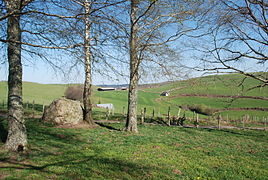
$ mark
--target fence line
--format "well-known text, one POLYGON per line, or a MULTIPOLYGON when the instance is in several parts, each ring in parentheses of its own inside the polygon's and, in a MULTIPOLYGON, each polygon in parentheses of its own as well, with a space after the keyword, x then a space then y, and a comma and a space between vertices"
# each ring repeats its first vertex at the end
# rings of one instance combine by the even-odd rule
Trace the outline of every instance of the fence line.
MULTIPOLYGON (((239 118, 233 118, 228 114, 224 117, 220 115, 220 114, 216 116, 214 115, 201 118, 198 113, 194 112, 193 113, 192 117, 186 117, 186 113, 180 108, 178 108, 177 115, 172 117, 171 112, 171 107, 168 107, 167 114, 161 114, 159 107, 157 115, 154 107, 151 112, 152 112, 151 116, 147 118, 146 114, 148 109, 147 107, 143 107, 140 112, 142 112, 138 116, 141 124, 152 122, 156 122, 168 125, 168 126, 173 125, 188 126, 192 126, 197 128, 206 126, 209 127, 216 127, 217 129, 221 129, 229 126, 243 129, 247 129, 253 127, 253 126, 267 130, 268 116, 260 118, 256 116, 251 116, 247 114, 244 115, 239 118)), ((36 112, 45 112, 45 106, 43 101, 42 105, 37 107, 34 99, 30 105, 29 100, 23 105, 25 109, 30 110, 31 117, 34 118, 36 117, 36 112)), ((114 111, 107 110, 104 114, 106 120, 115 116, 114 111)), ((2 108, 8 107, 6 101, 2 100, 2 108)), ((126 115, 125 106, 124 105, 122 115, 124 119, 126 115)), ((102 115, 99 115, 100 120, 102 115)))
POLYGON ((230 127, 235 128, 244 129, 255 128, 266 129, 267 127, 267 122, 268 116, 267 118, 263 117, 262 119, 256 116, 251 116, 247 114, 244 115, 239 118, 235 118, 231 116, 228 114, 224 116, 220 115, 222 114, 208 116, 206 117, 201 117, 199 113, 193 112, 192 116, 186 116, 185 110, 178 108, 177 114, 175 116, 171 114, 171 107, 168 107, 166 113, 160 113, 160 108, 158 111, 156 117, 156 113, 155 108, 151 108, 151 115, 147 116, 148 111, 148 107, 144 107, 140 109, 140 113, 138 115, 138 119, 140 124, 149 123, 158 123, 169 126, 171 125, 188 126, 192 126, 197 128, 202 127, 211 127, 219 129, 219 130, 222 129, 230 127))

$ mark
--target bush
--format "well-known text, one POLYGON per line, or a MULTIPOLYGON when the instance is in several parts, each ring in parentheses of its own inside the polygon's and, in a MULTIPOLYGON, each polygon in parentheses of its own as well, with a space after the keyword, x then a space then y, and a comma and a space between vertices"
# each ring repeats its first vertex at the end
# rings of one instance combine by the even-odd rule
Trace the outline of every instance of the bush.
POLYGON ((211 115, 216 112, 216 110, 207 106, 203 104, 196 104, 198 105, 194 104, 196 105, 187 105, 188 109, 194 112, 205 115, 211 115))
POLYGON ((82 100, 83 96, 83 86, 81 85, 79 86, 69 86, 65 91, 65 97, 68 99, 74 100, 78 100, 78 101, 82 100))

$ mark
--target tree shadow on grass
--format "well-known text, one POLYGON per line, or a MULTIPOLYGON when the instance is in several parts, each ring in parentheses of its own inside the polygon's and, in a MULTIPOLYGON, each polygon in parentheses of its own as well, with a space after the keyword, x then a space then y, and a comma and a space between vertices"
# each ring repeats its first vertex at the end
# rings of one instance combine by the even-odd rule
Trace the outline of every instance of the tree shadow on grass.
MULTIPOLYGON (((150 178, 151 172, 162 171, 154 167, 146 166, 141 163, 132 161, 127 158, 122 158, 117 152, 115 156, 106 155, 109 154, 109 147, 116 144, 111 143, 106 146, 96 140, 96 144, 94 138, 91 143, 90 135, 94 135, 94 132, 88 133, 90 131, 97 131, 97 129, 84 130, 61 129, 53 127, 49 127, 33 119, 31 120, 27 120, 28 124, 27 126, 29 137, 29 142, 31 146, 31 150, 28 155, 16 159, 4 158, 0 159, 0 170, 6 171, 15 170, 17 171, 19 176, 26 173, 29 177, 33 174, 37 174, 45 178, 49 177, 57 179, 59 178, 75 179, 78 177, 82 179, 100 178, 103 179, 144 179, 144 177, 150 178)), ((11 178, 15 175, 13 174, 9 174, 11 178)), ((115 149, 110 152, 113 153, 117 150, 115 149)), ((112 132, 107 130, 107 133, 114 133, 112 132)), ((110 127, 115 130, 119 130, 112 127, 110 127)), ((106 144, 110 142, 102 142, 106 144)))
POLYGON ((137 179, 142 179, 147 176, 150 176, 152 171, 159 171, 161 170, 154 167, 150 167, 118 159, 92 156, 86 156, 79 159, 69 159, 62 161, 57 161, 52 163, 48 163, 39 166, 28 163, 20 163, 8 160, 5 160, 5 163, 9 165, 1 166, 0 164, 0 169, 25 170, 29 171, 33 170, 33 173, 40 170, 40 173, 45 173, 41 175, 47 178, 47 174, 52 176, 55 177, 55 175, 61 178, 69 178, 78 176, 83 179, 92 177, 96 178, 97 177, 101 178, 114 179, 126 179, 130 178, 137 179), (58 168, 66 169, 62 172, 58 172, 58 168))
POLYGON ((96 124, 102 127, 106 128, 110 130, 121 131, 121 130, 113 127, 99 122, 95 122, 96 124))
POLYGON ((211 132, 224 134, 224 133, 228 135, 232 135, 243 138, 250 138, 255 141, 259 141, 262 142, 267 139, 268 135, 268 134, 261 130, 250 130, 234 129, 219 129, 221 130, 214 128, 216 129, 202 129, 205 131, 211 132))

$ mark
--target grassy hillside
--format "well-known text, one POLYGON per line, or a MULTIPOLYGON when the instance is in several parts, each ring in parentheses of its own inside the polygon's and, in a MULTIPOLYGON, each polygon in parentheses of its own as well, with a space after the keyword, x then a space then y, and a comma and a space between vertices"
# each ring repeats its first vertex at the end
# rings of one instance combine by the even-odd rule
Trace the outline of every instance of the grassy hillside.
MULTIPOLYGON (((29 154, 11 156, 0 148, 0 179, 80 179, 187 179, 192 180, 211 179, 215 180, 230 179, 240 180, 251 179, 266 180, 268 172, 267 166, 268 144, 268 133, 264 131, 234 130, 219 130, 174 127, 139 125, 139 134, 132 134, 116 130, 121 128, 124 124, 107 124, 115 130, 112 130, 101 127, 90 129, 72 129, 56 128, 42 123, 35 119, 27 119, 28 134, 31 150, 29 154)), ((4 144, 0 140, 0 146, 4 144)))
MULTIPOLYGON (((32 102, 34 99, 37 104, 50 104, 53 100, 54 99, 60 97, 64 95, 65 88, 67 87, 66 85, 58 84, 43 84, 28 82, 23 82, 23 101, 25 102, 30 101, 28 102, 32 102)), ((4 99, 6 102, 7 96, 7 83, 5 82, 0 82, 0 97, 1 103, 4 99)))
MULTIPOLYGON (((154 108, 156 115, 161 114, 167 114, 168 107, 171 106, 171 115, 176 115, 179 109, 179 106, 192 105, 200 105, 215 109, 234 108, 268 108, 268 101, 266 100, 233 98, 229 97, 222 98, 218 97, 205 97, 191 96, 192 94, 197 95, 213 95, 238 96, 268 97, 268 87, 254 89, 248 92, 248 89, 259 84, 257 81, 252 79, 248 79, 244 80, 243 85, 239 86, 245 77, 237 74, 228 75, 214 76, 209 76, 170 83, 159 84, 152 88, 143 88, 138 91, 138 112, 145 107, 147 108, 147 114, 151 114, 154 108), (170 96, 161 98, 160 93, 164 91, 170 92, 170 96)), ((24 102, 35 100, 36 103, 41 104, 45 104, 47 105, 55 99, 64 95, 64 92, 67 85, 48 84, 48 85, 34 83, 24 82, 23 86, 24 102)), ((127 104, 127 91, 116 91, 98 92, 94 87, 93 96, 93 104, 102 103, 112 103, 115 107, 115 112, 122 113, 124 107, 126 112, 127 104)), ((266 117, 268 116, 268 112, 262 111, 251 111, 245 112, 231 111, 229 112, 222 112, 221 114, 239 118, 241 116, 246 113, 252 116, 266 117)), ((0 82, 0 101, 6 100, 7 86, 6 82, 0 82)), ((192 111, 185 110, 186 116, 192 116, 192 111)))
MULTIPOLYGON (((138 105, 139 109, 146 107, 148 113, 151 113, 154 108, 157 115, 159 111, 162 114, 167 114, 167 110, 170 105, 171 109, 171 114, 176 115, 180 106, 187 105, 204 105, 211 108, 223 109, 226 108, 256 108, 263 107, 268 108, 268 101, 264 100, 236 98, 226 97, 227 98, 207 97, 194 97, 190 94, 210 95, 241 96, 268 97, 268 87, 255 89, 248 91, 248 89, 257 85, 258 85, 257 81, 250 79, 244 80, 243 85, 239 86, 245 77, 237 74, 233 74, 231 75, 209 76, 171 83, 159 84, 155 87, 151 88, 144 88, 140 90, 138 94, 139 98, 138 105), (160 93, 164 91, 170 92, 170 97, 161 97, 160 93), (186 94, 190 96, 180 96, 186 94)), ((127 92, 115 91, 113 92, 96 92, 95 94, 101 101, 101 103, 114 103, 117 109, 122 112, 122 106, 126 106, 127 92)), ((220 114, 238 118, 246 114, 253 116, 265 117, 268 116, 268 112, 260 111, 250 111, 246 112, 231 111, 229 112, 223 112, 220 114)), ((186 116, 192 116, 192 112, 186 111, 186 116)))
POLYGON ((257 86, 259 84, 256 80, 247 78, 240 87, 239 85, 243 81, 244 77, 244 76, 237 74, 228 74, 226 75, 208 76, 197 78, 195 78, 183 81, 180 81, 168 84, 155 88, 146 90, 152 92, 156 92, 158 93, 164 91, 171 90, 171 95, 174 95, 186 93, 189 94, 189 93, 200 94, 213 94, 230 95, 234 95, 257 96, 261 96, 268 97, 268 89, 267 87, 263 88, 259 88, 249 91, 248 90, 249 88, 257 86))

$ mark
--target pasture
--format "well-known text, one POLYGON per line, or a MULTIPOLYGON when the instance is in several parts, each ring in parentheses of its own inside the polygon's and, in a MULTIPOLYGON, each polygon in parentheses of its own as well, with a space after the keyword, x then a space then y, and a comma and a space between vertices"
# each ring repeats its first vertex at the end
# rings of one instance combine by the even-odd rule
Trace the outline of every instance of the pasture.
MULTIPOLYGON (((268 108, 268 87, 254 89, 249 91, 250 88, 258 85, 256 81, 251 79, 244 80, 243 76, 237 74, 227 75, 209 76, 174 82, 149 85, 152 87, 140 88, 138 95, 138 114, 146 107, 147 115, 151 115, 153 111, 158 116, 166 115, 169 107, 171 108, 171 115, 174 116, 178 114, 178 110, 182 107, 189 106, 206 106, 207 108, 219 110, 219 112, 214 114, 223 116, 225 118, 241 119, 245 115, 249 115, 252 119, 257 118, 262 119, 268 117, 268 111, 258 110, 258 108, 268 108), (171 96, 164 97, 159 95, 164 91, 168 91, 171 96), (243 110, 243 108, 251 108, 256 110, 243 110), (243 85, 239 85, 243 80, 243 85), (246 96, 248 98, 238 98, 246 96), (230 110, 226 111, 229 107, 230 110), (256 97, 260 99, 255 99, 256 97)), ((48 105, 55 99, 64 96, 64 91, 68 85, 54 84, 41 84, 25 82, 23 84, 23 97, 24 103, 36 101, 34 103, 41 105, 43 104, 48 105)), ((115 108, 115 113, 121 113, 126 112, 127 104, 127 91, 97 91, 95 85, 93 88, 93 103, 112 103, 115 108)), ((7 92, 7 86, 6 82, 0 82, 0 103, 6 102, 7 92)), ((194 114, 187 108, 182 110, 187 117, 191 118, 194 114)), ((208 116, 200 114, 200 118, 208 118, 208 116)), ((100 109, 94 109, 97 111, 104 111, 100 109)))
MULTIPOLYGON (((139 113, 138 119, 141 120, 140 111, 146 107, 147 113, 144 125, 138 124, 139 133, 133 134, 121 131, 124 126, 125 116, 122 111, 126 114, 127 100, 127 91, 116 91, 98 92, 94 86, 93 97, 93 103, 113 103, 116 111, 107 118, 106 109, 93 108, 93 117, 100 126, 93 128, 68 128, 56 127, 50 124, 41 122, 42 104, 48 105, 51 101, 64 95, 67 85, 48 85, 24 82, 23 87, 26 123, 30 151, 26 154, 13 154, 0 149, 0 179, 192 179, 196 180, 207 179, 234 179, 238 180, 251 179, 267 180, 268 168, 268 132, 263 130, 237 129, 222 129, 202 128, 206 126, 217 126, 216 116, 228 117, 228 123, 225 118, 224 125, 233 125, 239 127, 244 125, 242 119, 246 114, 257 119, 250 119, 246 127, 264 127, 263 117, 268 117, 268 111, 230 111, 221 111, 212 116, 199 114, 200 120, 200 128, 193 128, 194 122, 193 112, 188 109, 183 109, 182 106, 197 106, 216 109, 235 108, 268 108, 268 101, 251 97, 268 97, 268 88, 246 91, 236 86, 242 77, 238 75, 225 75, 214 77, 214 76, 162 84, 156 84, 149 88, 140 88, 139 93, 138 105, 139 113), (183 127, 150 124, 155 120, 151 117, 153 110, 155 118, 162 118, 165 122, 168 108, 170 107, 171 116, 177 116, 178 110, 187 117, 185 123, 192 126, 183 127), (170 96, 165 97, 159 96, 162 91, 170 91, 170 96), (35 115, 33 113, 31 102, 35 100, 35 115), (235 98, 230 96, 250 96, 250 98, 235 98), (215 95, 226 95, 231 97, 215 97, 215 95), (106 119, 115 121, 102 122, 106 119), (226 87, 223 82, 229 82, 226 87), (199 95, 210 95, 205 97, 199 95), (38 118, 32 118, 33 115, 38 118)), ((0 148, 5 138, 7 126, 6 118, 2 116, 6 111, 6 96, 7 89, 6 82, 0 82, 0 107, 1 111, 0 122, 0 148)), ((247 87, 255 86, 255 81, 244 81, 247 87)))
MULTIPOLYGON (((0 179, 115 179, 190 179, 194 180, 209 179, 234 179, 239 180, 250 179, 267 180, 268 168, 268 135, 266 131, 246 130, 220 130, 172 127, 149 125, 139 125, 139 134, 131 134, 120 130, 124 124, 103 124, 104 127, 98 127, 91 129, 67 129, 54 127, 49 124, 43 124, 37 119, 26 119, 27 125, 30 150, 29 154, 14 155, 0 149, 0 179)), ((2 121, 1 128, 6 127, 6 123, 2 121)), ((3 134, 1 130, 1 139, 3 134)))

